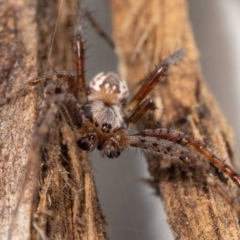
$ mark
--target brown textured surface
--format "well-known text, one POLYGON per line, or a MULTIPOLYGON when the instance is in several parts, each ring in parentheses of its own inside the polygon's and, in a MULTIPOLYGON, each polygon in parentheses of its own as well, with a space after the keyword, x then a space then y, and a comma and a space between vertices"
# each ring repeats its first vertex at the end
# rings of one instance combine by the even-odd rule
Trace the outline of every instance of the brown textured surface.
MULTIPOLYGON (((39 183, 40 187, 37 191, 38 197, 32 202, 32 196, 36 190, 36 185, 31 186, 31 181, 26 185, 20 205, 15 215, 14 210, 18 201, 21 187, 25 173, 24 167, 28 160, 28 156, 31 144, 31 140, 43 89, 39 87, 38 91, 31 91, 26 95, 0 108, 0 152, 1 156, 0 163, 0 172, 1 176, 0 187, 0 239, 8 239, 10 231, 12 239, 39 239, 46 236, 50 239, 106 239, 105 232, 105 221, 100 210, 95 191, 95 187, 91 172, 91 168, 87 156, 79 151, 74 142, 74 137, 66 124, 58 120, 51 127, 50 133, 41 152, 41 169, 39 183)), ((0 63, 1 81, 0 89, 1 97, 5 95, 10 91, 19 87, 30 78, 38 75, 44 75, 54 70, 47 71, 47 57, 56 22, 60 1, 40 1, 25 0, 21 1, 0 1, 0 63)), ((72 57, 71 47, 73 18, 76 8, 76 1, 65 1, 62 9, 50 63, 57 70, 70 69, 66 64, 72 57)), ((37 169, 32 177, 36 178, 37 169)))
MULTIPOLYGON (((119 65, 120 73, 124 78, 129 80, 132 89, 136 89, 137 83, 148 71, 153 69, 156 64, 178 48, 183 48, 188 51, 188 55, 178 67, 173 67, 168 76, 153 92, 152 97, 156 102, 159 109, 156 114, 156 119, 159 123, 163 122, 165 126, 172 121, 171 128, 192 134, 196 137, 210 142, 213 149, 219 147, 218 153, 223 159, 228 158, 234 164, 235 157, 232 137, 232 133, 214 100, 203 82, 198 61, 198 52, 195 45, 188 17, 186 1, 180 0, 169 1, 165 0, 138 1, 134 0, 126 1, 111 0, 113 20, 114 38, 117 53, 119 57, 119 65)), ((158 194, 162 197, 170 226, 174 234, 175 239, 240 239, 238 221, 236 215, 220 196, 208 187, 201 174, 195 169, 184 165, 176 159, 172 160, 165 158, 149 156, 149 169, 153 177, 152 183, 158 194)), ((216 175, 233 196, 236 189, 229 180, 216 171, 216 175)))

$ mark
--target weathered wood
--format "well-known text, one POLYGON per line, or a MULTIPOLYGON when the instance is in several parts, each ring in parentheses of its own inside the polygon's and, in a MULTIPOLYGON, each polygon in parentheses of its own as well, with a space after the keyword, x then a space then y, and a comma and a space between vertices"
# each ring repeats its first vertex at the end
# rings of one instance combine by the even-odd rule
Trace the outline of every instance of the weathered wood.
MULTIPOLYGON (((60 118, 50 126, 50 133, 44 141, 40 159, 29 159, 29 154, 32 142, 32 137, 42 97, 43 86, 39 86, 36 90, 31 89, 26 95, 1 107, 0 112, 0 178, 0 239, 42 239, 46 238, 53 239, 106 239, 105 232, 105 221, 102 215, 95 192, 95 187, 88 157, 77 148, 71 131, 60 118), (41 165, 41 169, 33 169, 32 174, 26 177, 26 166, 29 160, 33 162, 32 166, 41 165), (21 195, 22 184, 24 184, 24 191, 21 195), (34 163, 39 160, 41 164, 34 163)), ((38 75, 45 75, 53 71, 48 64, 58 70, 69 69, 68 64, 72 58, 71 45, 77 1, 63 1, 56 35, 54 41, 50 61, 47 61, 58 13, 62 1, 35 1, 31 0, 17 1, 2 0, 0 4, 0 84, 0 98, 21 87, 24 82, 38 75)))
MULTIPOLYGON (((213 150, 219 146, 218 155, 227 160, 229 164, 234 165, 235 161, 235 154, 232 133, 217 105, 203 81, 198 60, 198 51, 195 45, 188 15, 186 1, 182 0, 164 1, 155 0, 145 1, 132 0, 128 1, 118 1, 112 0, 111 4, 113 20, 113 32, 116 49, 119 59, 119 66, 120 74, 129 81, 132 91, 137 89, 139 79, 143 79, 144 75, 153 69, 156 64, 179 48, 187 49, 187 57, 177 66, 172 68, 167 78, 160 83, 151 96, 156 101, 158 108, 156 115, 157 123, 166 125, 171 122, 171 128, 194 135, 196 138, 205 140, 213 150)), ((151 182, 158 195, 162 198, 170 226, 176 239, 240 239, 238 220, 236 214, 225 201, 208 186, 198 170, 184 165, 176 159, 172 160, 157 156, 148 156, 149 169, 152 176, 151 182)), ((216 176, 232 195, 236 196, 236 188, 231 181, 215 170, 216 176)), ((143 121, 140 128, 144 128, 143 121)))

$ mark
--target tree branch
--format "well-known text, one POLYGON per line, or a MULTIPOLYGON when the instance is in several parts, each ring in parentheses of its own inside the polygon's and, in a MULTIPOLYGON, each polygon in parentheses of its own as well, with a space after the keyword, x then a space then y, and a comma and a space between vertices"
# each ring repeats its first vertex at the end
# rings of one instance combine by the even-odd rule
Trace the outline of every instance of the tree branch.
MULTIPOLYGON (((129 80, 132 92, 139 86, 139 82, 149 70, 153 70, 155 65, 179 48, 187 49, 187 57, 177 66, 172 68, 168 76, 155 90, 151 97, 155 100, 159 110, 156 114, 156 120, 158 124, 171 122, 171 128, 193 135, 197 138, 212 143, 213 149, 220 146, 218 153, 223 159, 227 158, 230 165, 235 165, 235 154, 232 133, 213 98, 202 79, 198 58, 198 52, 194 41, 187 11, 187 5, 184 0, 164 1, 153 0, 149 1, 117 1, 111 0, 113 20, 113 32, 116 49, 119 59, 119 67, 121 76, 129 80)), ((162 198, 170 226, 176 239, 239 239, 239 228, 237 216, 224 200, 209 187, 197 170, 183 164, 177 160, 172 160, 157 156, 148 156, 149 170, 152 176, 151 183, 158 195, 162 198)), ((232 195, 236 195, 236 187, 220 173, 215 171, 216 175, 232 195)), ((142 121, 140 128, 145 128, 142 121)))
MULTIPOLYGON (((50 132, 47 137, 41 152, 41 169, 34 170, 31 176, 26 176, 26 167, 29 160, 34 162, 39 159, 29 159, 29 154, 31 147, 33 134, 40 104, 42 99, 42 93, 43 85, 36 90, 30 89, 26 95, 1 107, 0 130, 0 151, 1 155, 0 164, 1 173, 0 190, 0 210, 1 214, 0 227, 0 239, 42 239, 46 238, 53 239, 106 239, 105 232, 105 221, 99 206, 89 160, 86 154, 80 151, 77 147, 70 129, 58 118, 50 128, 50 132), (35 172, 39 175, 38 185, 34 184, 35 172), (24 184, 24 192, 20 199, 22 184, 24 184)), ((0 62, 1 83, 0 88, 0 97, 4 98, 11 92, 21 87, 24 82, 38 75, 46 75, 49 64, 58 70, 69 69, 66 63, 72 58, 71 45, 74 21, 73 15, 76 11, 77 1, 64 1, 61 9, 57 33, 55 38, 51 55, 51 61, 47 61, 60 4, 62 1, 36 1, 28 0, 16 2, 4 0, 0 4, 0 62)))

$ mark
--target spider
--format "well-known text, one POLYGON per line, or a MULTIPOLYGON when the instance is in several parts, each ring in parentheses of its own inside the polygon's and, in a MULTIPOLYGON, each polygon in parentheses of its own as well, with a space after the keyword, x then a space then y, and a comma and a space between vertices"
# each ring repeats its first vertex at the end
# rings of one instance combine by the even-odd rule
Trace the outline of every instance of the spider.
MULTIPOLYGON (((206 144, 189 136, 182 132, 166 128, 147 129, 132 135, 128 134, 129 130, 137 123, 142 116, 148 113, 152 121, 153 113, 156 109, 155 102, 147 97, 157 84, 167 73, 170 68, 181 60, 186 54, 184 50, 180 49, 171 55, 155 68, 146 79, 134 97, 128 103, 127 100, 129 94, 126 82, 117 74, 112 72, 104 73, 100 73, 91 80, 87 88, 85 87, 84 66, 84 43, 82 37, 82 30, 76 27, 74 39, 74 50, 76 58, 76 73, 72 73, 67 71, 59 71, 52 75, 35 78, 27 82, 24 88, 25 90, 30 86, 35 86, 41 83, 47 83, 44 92, 44 98, 33 138, 32 148, 29 159, 33 159, 38 153, 39 149, 34 147, 40 145, 49 131, 49 127, 59 113, 72 131, 75 137, 77 146, 84 151, 90 152, 96 149, 100 151, 102 155, 111 158, 117 158, 123 150, 129 147, 136 148, 149 152, 153 152, 157 154, 164 154, 171 157, 179 159, 185 163, 195 166, 206 178, 207 182, 235 209, 238 215, 240 215, 240 208, 224 190, 214 179, 210 169, 187 148, 190 146, 194 147, 202 156, 206 158, 218 168, 225 173, 240 187, 240 176, 229 166, 210 150, 206 144), (67 78, 67 84, 58 84, 62 78, 67 78)), ((5 98, 0 102, 0 106, 9 102, 13 98, 11 97, 5 98)), ((17 94, 24 89, 21 89, 17 94)))

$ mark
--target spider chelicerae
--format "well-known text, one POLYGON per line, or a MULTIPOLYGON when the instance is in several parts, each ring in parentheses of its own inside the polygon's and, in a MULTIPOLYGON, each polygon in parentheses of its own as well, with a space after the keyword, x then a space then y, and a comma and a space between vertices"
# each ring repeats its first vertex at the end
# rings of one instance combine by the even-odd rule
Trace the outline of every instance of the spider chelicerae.
MULTIPOLYGON (((76 73, 72 73, 67 71, 59 71, 52 75, 36 78, 27 82, 23 89, 43 83, 47 83, 44 92, 44 99, 36 126, 36 130, 33 136, 33 147, 40 137, 42 140, 47 133, 50 124, 54 121, 55 117, 58 113, 63 117, 75 136, 76 142, 79 148, 88 152, 98 149, 102 155, 111 158, 115 158, 119 156, 123 150, 129 147, 137 148, 158 154, 164 154, 181 160, 187 164, 193 165, 205 176, 207 181, 236 211, 240 216, 240 208, 224 190, 214 179, 208 167, 189 150, 188 146, 194 147, 198 152, 231 178, 240 187, 240 176, 235 171, 211 151, 205 143, 188 136, 184 133, 168 128, 147 129, 132 135, 128 134, 129 130, 137 123, 142 116, 149 113, 151 119, 156 108, 153 100, 147 98, 148 94, 153 90, 156 85, 167 73, 169 68, 181 60, 186 54, 184 50, 180 49, 171 55, 155 68, 155 69, 146 79, 139 90, 129 103, 127 102, 128 92, 128 88, 126 83, 120 76, 115 73, 100 73, 90 81, 88 88, 85 87, 84 66, 84 45, 80 28, 76 28, 74 40, 74 50, 76 57, 76 73), (67 79, 67 84, 58 84, 62 78, 67 79)), ((13 98, 12 97, 1 99, 0 105, 5 104, 13 98)), ((32 148, 31 152, 36 153, 36 149, 32 148)), ((15 94, 20 94, 21 90, 15 94)))

